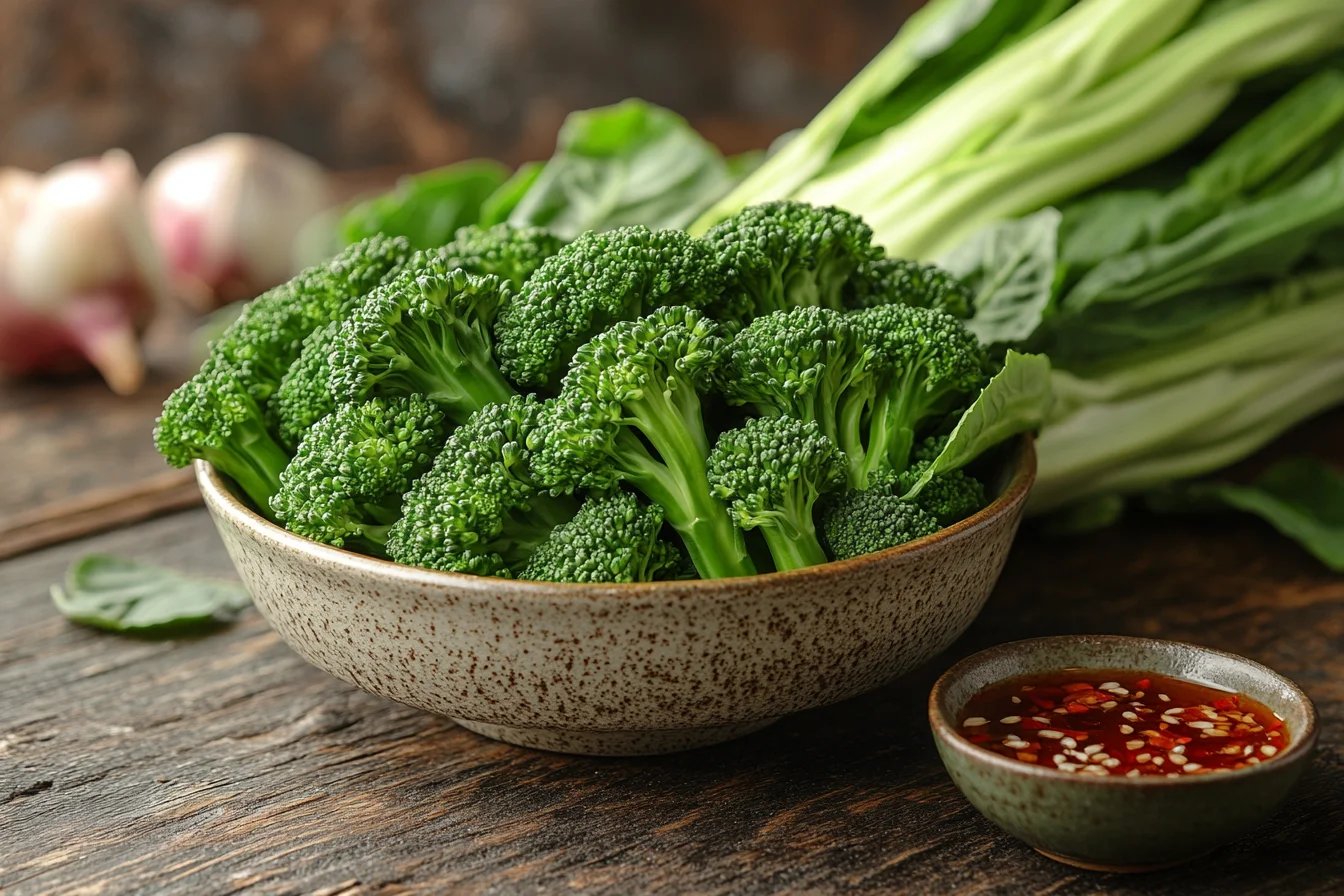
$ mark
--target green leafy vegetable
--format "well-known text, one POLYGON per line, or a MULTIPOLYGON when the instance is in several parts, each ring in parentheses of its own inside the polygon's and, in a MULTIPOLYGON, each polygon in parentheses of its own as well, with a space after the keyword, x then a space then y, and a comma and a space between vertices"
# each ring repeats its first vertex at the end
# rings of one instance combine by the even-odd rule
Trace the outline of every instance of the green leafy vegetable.
POLYGON ((357 204, 347 212, 341 223, 341 232, 346 242, 354 242, 379 233, 389 236, 405 236, 415 249, 433 249, 448 243, 459 228, 479 221, 484 203, 492 199, 509 177, 508 169, 500 163, 488 160, 470 160, 460 163, 402 178, 394 190, 357 204))
POLYGON ((1177 486, 1149 497, 1150 506, 1162 512, 1195 512, 1230 508, 1258 515, 1285 535, 1293 539, 1334 571, 1344 572, 1344 474, 1322 462, 1309 458, 1293 458, 1278 463, 1248 486, 1224 482, 1197 482, 1177 486))
POLYGON ((683 227, 734 183, 734 175, 722 154, 675 113, 641 101, 629 100, 617 105, 570 114, 559 133, 556 151, 511 212, 508 221, 516 226, 533 225, 545 226, 563 238, 572 238, 587 230, 606 230, 639 223, 652 228, 683 227))
POLYGON ((65 584, 51 586, 51 596, 58 610, 72 621, 108 631, 171 635, 205 626, 230 622, 252 602, 249 595, 240 583, 187 576, 174 570, 111 555, 93 554, 76 559, 67 572, 65 584))
POLYGON ((925 469, 903 496, 908 499, 918 495, 933 478, 962 468, 991 447, 1018 433, 1036 429, 1045 421, 1051 403, 1050 364, 1045 356, 1021 354, 1010 350, 1006 356, 1003 369, 991 379, 969 409, 964 412, 942 450, 925 469))

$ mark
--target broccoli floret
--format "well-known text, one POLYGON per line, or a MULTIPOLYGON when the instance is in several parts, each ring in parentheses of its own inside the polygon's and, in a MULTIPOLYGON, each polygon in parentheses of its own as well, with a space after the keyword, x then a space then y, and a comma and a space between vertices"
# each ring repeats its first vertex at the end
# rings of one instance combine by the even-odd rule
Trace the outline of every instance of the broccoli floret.
MULTIPOLYGON (((913 499, 907 499, 935 517, 941 526, 948 526, 968 517, 983 508, 987 502, 985 486, 979 481, 959 469, 933 476, 913 499)), ((905 495, 925 472, 932 461, 919 460, 897 476, 893 484, 894 493, 905 495)))
POLYGON ((790 417, 763 417, 747 421, 742 428, 723 433, 709 457, 708 474, 714 495, 726 501, 738 525, 744 529, 760 528, 778 570, 795 569, 827 562, 827 557, 816 535, 813 510, 818 499, 824 494, 845 488, 847 467, 839 450, 815 422, 803 422, 790 417))
POLYGON ((450 435, 432 468, 416 481, 404 498, 402 516, 388 534, 387 554, 397 562, 448 571, 509 577, 512 569, 522 568, 538 546, 556 526, 572 518, 579 505, 575 498, 543 487, 534 476, 527 441, 547 410, 534 396, 515 396, 507 401, 483 407, 450 435))
MULTIPOLYGON (((850 316, 827 308, 803 307, 776 312, 756 318, 730 340, 719 379, 722 391, 731 404, 752 404, 757 411, 768 416, 786 415, 819 425, 822 433, 838 446, 842 446, 841 433, 857 429, 872 393, 874 349, 866 344, 850 316)), ((855 459, 855 466, 862 460, 861 450, 855 459)))
POLYGON ((544 261, 558 252, 565 244, 561 238, 540 227, 514 227, 505 223, 488 227, 469 225, 458 230, 453 241, 437 251, 449 267, 460 267, 475 274, 493 274, 511 282, 516 290, 523 285, 544 261))
POLYGON ((560 582, 619 583, 651 581, 676 567, 679 557, 677 548, 659 537, 663 522, 663 511, 656 505, 643 505, 630 493, 618 492, 610 496, 588 498, 571 520, 556 527, 534 552, 518 578, 530 580, 560 582))
POLYGON ((722 299, 710 311, 723 319, 740 321, 790 307, 815 306, 844 310, 843 287, 861 265, 882 255, 882 248, 872 245, 872 230, 857 215, 832 207, 820 207, 785 199, 748 207, 710 229, 703 239, 713 247, 729 279, 722 299))
POLYGON ((939 267, 909 260, 883 257, 863 263, 847 284, 844 296, 846 308, 861 309, 890 304, 900 304, 941 310, 961 319, 969 318, 973 311, 971 290, 965 283, 939 267))
POLYGON ((678 305, 705 307, 718 300, 724 285, 711 247, 677 230, 651 230, 638 225, 599 233, 584 233, 543 263, 528 280, 516 298, 502 310, 496 327, 497 353, 505 373, 519 385, 543 387, 557 383, 578 346, 617 321, 632 320, 659 306, 678 305))
POLYGON ((448 268, 444 260, 420 255, 407 264, 407 270, 393 282, 372 292, 341 326, 331 350, 329 390, 338 402, 359 402, 369 397, 422 394, 441 405, 451 420, 461 422, 487 404, 505 401, 515 394, 493 361, 490 329, 500 304, 508 300, 511 287, 497 276, 470 274, 458 268, 448 268))
POLYGON ((906 468, 919 430, 933 419, 970 403, 988 381, 986 354, 976 339, 957 319, 942 311, 899 305, 884 305, 849 314, 864 339, 875 351, 873 397, 861 431, 841 428, 840 445, 850 457, 863 456, 851 480, 862 487, 873 472, 886 469, 899 473, 906 468))
POLYGON ((741 531, 735 526, 724 504, 710 492, 706 468, 709 446, 702 415, 700 393, 710 382, 724 350, 718 324, 691 308, 677 306, 660 309, 638 320, 617 323, 579 348, 565 378, 552 416, 529 444, 537 450, 535 465, 539 477, 556 487, 608 490, 625 480, 662 508, 668 522, 681 536, 702 578, 718 578, 753 574, 754 570, 741 531))
POLYGON ((430 466, 442 444, 447 424, 442 410, 419 395, 404 398, 374 399, 360 404, 344 405, 315 423, 303 439, 292 462, 280 476, 281 489, 270 500, 277 519, 294 533, 328 544, 383 556, 388 530, 399 517, 403 495, 430 466))
POLYGON ((330 359, 342 326, 342 321, 334 321, 315 330, 304 339, 301 352, 286 372, 270 401, 269 408, 281 441, 288 448, 294 449, 315 423, 335 410, 337 401, 330 388, 331 373, 332 369, 330 359))
POLYGON ((236 481, 258 508, 269 515, 269 499, 280 488, 280 476, 291 457, 271 435, 265 416, 237 369, 218 357, 210 357, 198 372, 169 396, 156 423, 154 437, 157 449, 173 466, 184 467, 194 459, 203 459, 236 481))
POLYGON ((880 485, 869 489, 851 489, 826 506, 822 518, 822 528, 825 541, 833 560, 843 560, 887 549, 936 532, 940 527, 937 519, 918 505, 904 502, 888 488, 880 485))
POLYGON ((306 270, 287 283, 270 290, 247 305, 237 319, 210 349, 231 367, 251 396, 263 407, 277 389, 286 371, 299 355, 304 339, 314 330, 343 316, 352 304, 396 274, 411 254, 406 239, 376 236, 351 245, 330 261, 306 270))
POLYGON ((948 443, 949 435, 945 434, 934 436, 928 436, 916 442, 911 451, 911 463, 933 462, 942 452, 948 443))

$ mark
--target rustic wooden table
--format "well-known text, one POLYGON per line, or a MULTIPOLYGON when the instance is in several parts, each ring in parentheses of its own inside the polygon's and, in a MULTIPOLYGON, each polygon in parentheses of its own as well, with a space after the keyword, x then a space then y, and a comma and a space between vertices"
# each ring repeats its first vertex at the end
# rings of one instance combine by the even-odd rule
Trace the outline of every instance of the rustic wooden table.
MULTIPOLYGON (((1344 582, 1254 519, 1132 519, 1108 532, 1064 541, 1027 529, 985 614, 950 652, 897 684, 842 704, 798 715, 737 743, 680 755, 613 761, 527 751, 481 739, 445 720, 364 694, 299 661, 253 610, 232 628, 196 639, 160 642, 104 635, 72 626, 53 612, 46 591, 75 556, 93 550, 118 552, 204 573, 230 574, 229 563, 204 510, 195 509, 9 559, 0 568, 0 892, 15 896, 75 894, 638 893, 780 893, 1339 894, 1344 881, 1344 582), (936 674, 968 652, 1007 639, 1064 632, 1116 632, 1191 640, 1251 656, 1296 679, 1315 700, 1323 718, 1320 749, 1293 803, 1255 834, 1194 864, 1160 873, 1127 877, 1085 873, 1047 860, 991 826, 962 799, 940 767, 923 716, 925 695, 936 674)), ((1339 418, 1296 444, 1341 445, 1339 418)))

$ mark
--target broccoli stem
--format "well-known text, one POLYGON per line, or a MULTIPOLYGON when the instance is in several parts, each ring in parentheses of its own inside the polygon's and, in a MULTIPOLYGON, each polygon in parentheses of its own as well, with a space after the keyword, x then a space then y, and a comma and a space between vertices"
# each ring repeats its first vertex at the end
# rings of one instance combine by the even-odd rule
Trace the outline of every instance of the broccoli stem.
POLYGON ((648 449, 629 427, 623 427, 617 437, 616 452, 629 481, 664 509, 666 520, 681 536, 701 578, 724 578, 756 574, 742 532, 735 526, 723 502, 711 495, 707 470, 708 441, 699 412, 699 400, 692 389, 683 385, 674 397, 653 388, 646 391, 643 400, 630 404, 635 428, 642 432, 662 462, 651 457, 648 449))
POLYGON ((260 512, 269 519, 274 519, 269 500, 280 490, 280 474, 289 464, 291 456, 267 433, 249 433, 247 437, 223 447, 202 452, 207 461, 238 483, 260 512))
POLYGON ((435 332, 438 328, 426 322, 417 327, 407 327, 400 344, 412 366, 409 376, 423 381, 426 396, 442 404, 448 414, 460 423, 477 410, 490 404, 506 401, 517 393, 503 377, 490 355, 488 338, 481 337, 475 328, 459 322, 449 325, 454 332, 446 334, 435 332))
POLYGON ((825 563, 829 560, 816 534, 814 525, 810 519, 782 521, 778 524, 759 526, 778 571, 804 568, 825 563))

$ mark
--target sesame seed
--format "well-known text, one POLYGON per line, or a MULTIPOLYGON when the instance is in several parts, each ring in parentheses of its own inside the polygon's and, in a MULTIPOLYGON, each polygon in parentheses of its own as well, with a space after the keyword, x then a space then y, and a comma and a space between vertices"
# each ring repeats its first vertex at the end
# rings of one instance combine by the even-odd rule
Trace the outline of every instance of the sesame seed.
POLYGON ((1103 690, 1110 690, 1114 688, 1119 688, 1120 686, 1119 682, 1112 681, 1106 682, 1098 686, 1098 689, 1103 690))
POLYGON ((1152 758, 1151 753, 1143 753, 1136 756, 1135 760, 1140 763, 1145 763, 1149 762, 1152 758))
POLYGON ((1168 756, 1172 763, 1178 766, 1184 765, 1189 760, 1182 754, 1171 752, 1168 756))
POLYGON ((1246 763, 1252 765, 1261 763, 1258 757, 1253 756, 1247 759, 1246 758, 1246 763))
POLYGON ((1030 685, 1023 685, 1021 688, 1022 692, 1026 692, 1034 690, 1034 686, 1030 685))
POLYGON ((1052 721, 1048 717, 1042 716, 1034 716, 1032 720, 1039 722, 1043 724, 1048 724, 1052 721))
POLYGON ((1036 762, 1037 758, 1035 754, 1031 752, 1018 752, 1016 755, 1019 760, 1030 762, 1036 762))
POLYGON ((1205 730, 1214 728, 1213 722, 1202 720, 1194 721, 1188 723, 1190 727, 1201 730, 1205 730))
POLYGON ((1163 714, 1161 717, 1162 722, 1173 725, 1175 724, 1179 724, 1179 720, 1169 715, 1163 714))
POLYGON ((1185 712, 1185 707, 1168 707, 1164 709, 1164 714, 1175 716, 1185 712))
POLYGON ((1203 767, 1199 764, 1194 762, 1189 762, 1183 767, 1183 771, 1188 773, 1198 771, 1203 767))
POLYGON ((1113 701, 1107 701, 1100 704, 1103 709, 1110 709, 1115 708, 1118 704, 1117 702, 1112 700, 1113 701))
POLYGON ((1131 721, 1138 721, 1138 715, 1130 711, 1126 711, 1122 713, 1123 717, 1131 721))
MULTIPOLYGON (((1268 737, 1279 737, 1281 732, 1276 731, 1272 731, 1268 733, 1268 737)), ((1224 736, 1227 732, 1223 732, 1224 736)))
POLYGON ((1021 720, 1021 716, 1012 715, 1006 716, 1000 719, 1001 723, 1009 725, 1019 723, 1021 720))
POLYGON ((963 723, 963 726, 968 727, 979 727, 988 724, 988 720, 979 716, 967 718, 963 723))
POLYGON ((1015 695, 1011 697, 1011 702, 1015 704, 1021 704, 1021 699, 1015 695))
POLYGON ((1164 757, 1160 756, 1153 756, 1152 759, 1153 764, 1160 766, 1165 763, 1164 757))
POLYGON ((1136 769, 1132 769, 1126 773, 1126 777, 1132 778, 1141 776, 1141 773, 1139 769, 1135 768, 1136 769))
POLYGON ((1063 733, 1059 731, 1050 729, 1044 729, 1037 732, 1039 737, 1059 740, 1064 737, 1063 733))
POLYGON ((1249 755, 1254 752, 1254 747, 1250 745, 1245 746, 1243 751, 1243 755, 1249 755))
POLYGON ((1111 758, 1108 753, 1103 752, 1093 754, 1089 757, 1089 761, 1096 763, 1102 763, 1111 758))
POLYGON ((1067 758, 1063 753, 1052 756, 1054 763, 1058 765, 1067 762, 1067 758))
POLYGON ((1144 691, 1140 690, 1135 692, 1133 696, 1136 700, 1138 699, 1142 699, 1144 695, 1144 691))
POLYGON ((1074 763, 1064 762, 1057 765, 1060 770, 1067 771, 1076 771, 1083 766, 1074 763))
POLYGON ((1159 693, 1158 695, 1160 700, 1164 702, 1170 702, 1170 698, 1167 695, 1159 693))
POLYGON ((1109 689, 1111 693, 1115 694, 1117 696, 1121 697, 1125 697, 1129 695, 1129 691, 1122 687, 1117 687, 1109 689))
POLYGON ((1063 707, 1058 707, 1052 711, 1057 714, 1065 714, 1069 711, 1063 707))
POLYGON ((1132 726, 1121 724, 1119 728, 1120 733, 1125 734, 1132 734, 1134 730, 1132 726))
POLYGON ((1127 741, 1125 745, 1128 750, 1135 750, 1142 749, 1145 745, 1145 741, 1138 739, 1127 741))
POLYGON ((1120 766, 1120 759, 1108 757, 1101 762, 1102 765, 1107 768, 1114 768, 1120 766))
POLYGON ((1278 752, 1278 748, 1272 745, 1265 745, 1260 748, 1261 754, 1267 757, 1272 757, 1278 752))
POLYGON ((1088 773, 1098 776, 1105 776, 1110 773, 1104 768, 1098 765, 1092 765, 1083 768, 1082 771, 1088 773))
POLYGON ((1229 733, 1227 730, 1215 728, 1203 732, 1203 736, 1224 737, 1228 737, 1229 733))
POLYGON ((1064 748, 1073 749, 1077 747, 1077 741, 1071 737, 1065 736, 1060 739, 1060 743, 1064 748))
POLYGON ((1065 753, 1070 757, 1084 763, 1089 759, 1088 755, 1078 750, 1066 750, 1065 753))
POLYGON ((1177 773, 1169 773, 1165 776, 1168 778, 1178 778, 1181 776, 1177 773))
POLYGON ((1173 748, 1170 752, 1177 754, 1184 754, 1185 750, 1185 745, 1181 744, 1173 748))
POLYGON ((1084 748, 1084 752, 1089 755, 1101 752, 1104 747, 1100 744, 1093 744, 1095 745, 1090 745, 1084 748))

